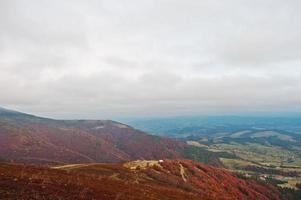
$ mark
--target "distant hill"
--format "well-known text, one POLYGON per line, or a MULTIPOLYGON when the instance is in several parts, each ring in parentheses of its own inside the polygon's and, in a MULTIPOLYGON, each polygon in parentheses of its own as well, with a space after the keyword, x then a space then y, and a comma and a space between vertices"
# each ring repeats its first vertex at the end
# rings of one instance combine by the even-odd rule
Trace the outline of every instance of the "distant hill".
POLYGON ((109 162, 117 162, 131 160, 142 159, 191 158, 195 158, 195 160, 219 165, 219 161, 215 154, 200 148, 192 147, 182 142, 150 135, 126 125, 114 121, 104 120, 56 120, 44 118, 5 109, 0 109, 0 154, 3 159, 11 162, 37 164, 55 164, 78 163, 109 162))
POLYGON ((237 142, 241 143, 250 142, 254 142, 262 144, 269 144, 283 147, 289 149, 297 149, 301 144, 301 118, 298 116, 289 116, 261 117, 249 116, 251 117, 243 116, 212 116, 208 117, 183 117, 148 119, 129 120, 127 123, 136 128, 159 136, 163 136, 171 138, 178 138, 182 140, 201 140, 205 138, 209 140, 221 139, 221 138, 227 142, 237 142))
POLYGON ((18 200, 58 199, 71 200, 75 199, 84 200, 100 199, 105 200, 143 200, 147 199, 154 200, 219 200, 280 200, 280 193, 275 187, 258 183, 254 181, 241 179, 229 172, 202 164, 184 160, 165 160, 161 162, 157 161, 137 161, 121 164, 84 164, 61 166, 54 169, 43 167, 24 166, 0 164, 0 199, 18 200))
POLYGON ((273 116, 267 117, 243 116, 241 117, 237 116, 183 117, 152 119, 144 119, 128 122, 133 126, 142 130, 148 131, 154 134, 171 138, 176 138, 186 142, 191 145, 204 148, 213 152, 220 152, 221 156, 223 151, 234 154, 237 158, 229 157, 220 159, 224 167, 232 171, 257 179, 273 182, 282 187, 287 187, 296 189, 301 181, 301 117, 297 116, 273 116), (263 178, 268 175, 269 179, 263 178))

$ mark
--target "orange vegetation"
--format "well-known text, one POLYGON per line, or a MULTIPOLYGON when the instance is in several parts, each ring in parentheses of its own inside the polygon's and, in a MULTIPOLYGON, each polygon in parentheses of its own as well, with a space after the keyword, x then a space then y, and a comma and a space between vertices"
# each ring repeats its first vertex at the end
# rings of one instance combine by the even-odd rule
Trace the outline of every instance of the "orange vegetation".
POLYGON ((58 167, 56 169, 43 167, 4 164, 0 165, 0 199, 15 200, 20 200, 51 199, 55 200, 64 199, 71 200, 75 199, 90 200, 144 200, 148 199, 153 200, 224 200, 279 200, 280 195, 276 188, 268 185, 263 185, 253 181, 248 181, 240 179, 231 173, 224 170, 186 160, 164 160, 164 162, 150 161, 137 161, 133 163, 115 164, 83 164, 58 167))

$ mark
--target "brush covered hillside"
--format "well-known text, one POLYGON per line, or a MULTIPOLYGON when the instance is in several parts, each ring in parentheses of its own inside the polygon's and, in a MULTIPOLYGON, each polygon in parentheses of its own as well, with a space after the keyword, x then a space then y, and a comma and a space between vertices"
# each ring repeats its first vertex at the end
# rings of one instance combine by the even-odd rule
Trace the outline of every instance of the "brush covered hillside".
POLYGON ((4 109, 0 109, 0 151, 1 159, 10 162, 32 164, 57 164, 80 163, 107 162, 116 162, 141 159, 157 159, 191 158, 203 162, 219 165, 219 161, 214 153, 187 145, 183 142, 149 135, 141 131, 132 128, 124 124, 112 121, 90 120, 53 120, 4 109))
POLYGON ((224 170, 186 160, 165 160, 163 161, 136 161, 120 164, 85 164, 69 165, 52 168, 27 166, 7 164, 0 165, 0 199, 14 200, 21 199, 25 200, 50 199, 56 200, 59 199, 71 200, 75 199, 92 200, 110 200, 114 199, 123 200, 184 200, 182 199, 196 200, 281 200, 279 191, 273 186, 260 184, 254 181, 239 179, 231 173, 224 170))

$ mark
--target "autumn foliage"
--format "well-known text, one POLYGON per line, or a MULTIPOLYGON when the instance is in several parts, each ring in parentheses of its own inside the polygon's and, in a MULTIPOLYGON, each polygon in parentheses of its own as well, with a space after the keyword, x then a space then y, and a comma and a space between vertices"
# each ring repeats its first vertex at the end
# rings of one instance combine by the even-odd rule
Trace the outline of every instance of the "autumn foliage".
POLYGON ((238 178, 233 174, 224 170, 186 160, 164 160, 164 163, 154 162, 152 166, 139 165, 139 161, 134 168, 124 164, 88 164, 64 166, 58 169, 54 169, 43 167, 4 164, 0 165, 0 199, 16 200, 19 199, 27 200, 38 199, 56 199, 111 200, 117 199, 122 200, 143 200, 147 199, 158 200, 181 200, 185 199, 192 200, 274 200, 280 200, 280 195, 277 189, 268 185, 263 185, 256 182, 243 180, 238 178))

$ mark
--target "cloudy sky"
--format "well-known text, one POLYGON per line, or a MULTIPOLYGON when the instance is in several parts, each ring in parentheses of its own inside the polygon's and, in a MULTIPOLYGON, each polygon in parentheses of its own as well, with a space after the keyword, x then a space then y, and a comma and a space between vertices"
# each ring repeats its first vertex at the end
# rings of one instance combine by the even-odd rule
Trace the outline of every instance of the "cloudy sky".
POLYGON ((51 117, 62 118, 108 118, 132 116, 163 116, 168 115, 284 112, 301 111, 301 0, 295 0, 159 0, 44 0, 0 0, 0 106, 51 117))

